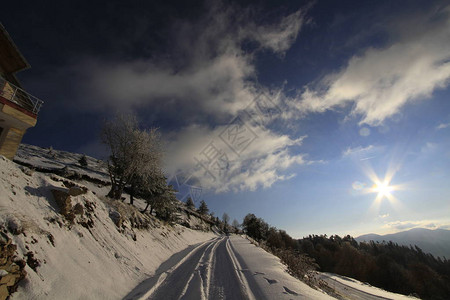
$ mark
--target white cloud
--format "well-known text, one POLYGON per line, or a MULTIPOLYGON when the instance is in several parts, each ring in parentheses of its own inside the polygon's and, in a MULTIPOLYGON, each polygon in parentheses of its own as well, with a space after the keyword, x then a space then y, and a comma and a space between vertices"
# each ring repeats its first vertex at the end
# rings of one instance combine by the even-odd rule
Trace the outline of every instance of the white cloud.
POLYGON ((142 61, 124 62, 110 65, 100 62, 89 62, 82 66, 89 76, 88 83, 90 94, 98 100, 92 104, 100 108, 107 106, 114 108, 135 108, 144 105, 154 105, 156 110, 173 109, 180 109, 185 110, 187 106, 196 106, 198 112, 202 111, 211 114, 232 114, 242 107, 242 103, 250 102, 256 95, 254 89, 246 84, 247 78, 252 76, 254 71, 253 67, 244 56, 237 56, 230 54, 225 54, 211 59, 205 65, 195 65, 177 72, 174 67, 160 66, 150 61, 142 61))
POLYGON ((348 158, 360 160, 368 160, 378 156, 379 155, 384 152, 385 147, 383 146, 379 146, 369 145, 365 147, 361 146, 353 147, 349 147, 342 152, 342 157, 344 158, 348 158))
POLYGON ((438 144, 430 142, 426 142, 424 146, 422 146, 421 151, 423 153, 432 153, 438 148, 438 144))
POLYGON ((439 124, 436 128, 437 130, 444 129, 450 127, 450 123, 443 123, 439 124))
POLYGON ((274 52, 283 55, 290 47, 295 40, 304 22, 304 11, 300 10, 284 18, 279 23, 268 26, 259 26, 255 25, 252 29, 247 31, 244 35, 246 35, 260 43, 261 47, 270 49, 274 52))
POLYGON ((187 127, 173 135, 168 146, 169 151, 166 171, 169 175, 178 172, 185 173, 185 179, 193 174, 191 181, 205 189, 210 189, 216 192, 238 191, 245 190, 254 190, 258 188, 268 188, 278 181, 290 179, 296 175, 288 170, 291 168, 300 165, 316 163, 307 159, 305 154, 293 154, 292 149, 301 145, 304 138, 292 139, 286 135, 280 135, 266 129, 255 127, 251 128, 257 137, 238 156, 219 136, 226 126, 219 126, 213 129, 208 127, 195 125, 187 127), (214 148, 223 152, 229 160, 229 165, 220 172, 209 166, 204 168, 196 166, 197 160, 201 161, 207 158, 200 153, 206 148, 208 153, 215 153, 208 147, 211 141, 214 148), (211 173, 204 172, 208 169, 211 173))
POLYGON ((295 40, 304 22, 304 10, 300 10, 277 20, 273 20, 271 24, 256 24, 250 9, 214 1, 209 4, 206 14, 194 22, 179 20, 174 22, 173 29, 167 39, 171 41, 172 48, 168 49, 167 57, 163 57, 113 62, 104 61, 92 58, 79 63, 73 68, 76 73, 81 74, 86 79, 84 84, 86 104, 91 108, 135 109, 144 106, 152 105, 156 113, 163 111, 167 112, 175 109, 184 112, 189 112, 184 116, 201 114, 223 118, 229 118, 249 103, 262 91, 254 82, 256 75, 254 61, 254 55, 258 50, 267 49, 282 57, 295 40), (253 50, 243 49, 243 43, 250 41, 258 45, 253 50))
POLYGON ((342 154, 344 157, 347 156, 358 155, 365 154, 374 150, 376 148, 372 145, 370 145, 366 147, 359 146, 354 148, 348 147, 345 151, 344 150, 342 154))
POLYGON ((351 105, 351 116, 361 116, 360 124, 379 125, 386 119, 398 113, 408 103, 419 100, 429 98, 436 89, 443 88, 448 85, 450 77, 450 6, 429 16, 425 19, 409 20, 397 25, 398 28, 403 28, 406 22, 411 22, 405 32, 397 31, 398 40, 383 48, 369 48, 363 54, 353 56, 341 71, 327 76, 319 83, 317 87, 307 86, 299 97, 301 101, 296 103, 297 109, 301 112, 323 112, 330 109, 351 105))
POLYGON ((440 229, 445 229, 449 228, 450 224, 448 221, 432 220, 416 220, 414 221, 396 221, 390 222, 384 225, 383 227, 388 229, 401 230, 408 230, 414 228, 440 229))

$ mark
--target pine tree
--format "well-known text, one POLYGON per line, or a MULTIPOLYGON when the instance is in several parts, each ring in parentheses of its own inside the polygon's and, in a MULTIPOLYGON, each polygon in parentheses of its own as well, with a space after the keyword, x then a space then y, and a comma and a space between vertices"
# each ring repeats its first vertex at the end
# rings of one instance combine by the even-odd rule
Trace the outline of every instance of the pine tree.
POLYGON ((194 209, 195 207, 194 203, 191 197, 188 197, 186 202, 186 206, 190 209, 194 209))
POLYGON ((83 155, 78 161, 79 163, 82 167, 86 167, 88 166, 88 162, 86 156, 87 155, 83 155))
POLYGON ((199 213, 204 215, 208 213, 209 211, 209 210, 205 201, 203 200, 202 200, 198 209, 198 211, 199 213))

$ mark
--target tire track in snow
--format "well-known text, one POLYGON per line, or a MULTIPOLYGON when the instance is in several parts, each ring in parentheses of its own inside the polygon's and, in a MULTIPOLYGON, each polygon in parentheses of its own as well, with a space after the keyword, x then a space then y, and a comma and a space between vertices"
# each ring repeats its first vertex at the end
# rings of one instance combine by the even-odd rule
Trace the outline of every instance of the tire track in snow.
POLYGON ((229 238, 227 238, 226 243, 227 250, 235 268, 235 272, 242 284, 244 293, 246 294, 247 298, 251 300, 256 299, 245 276, 245 275, 242 270, 243 270, 237 258, 233 248, 231 247, 231 243, 229 238))
POLYGON ((189 299, 198 299, 198 293, 200 290, 200 299, 207 299, 207 295, 209 295, 209 288, 210 276, 212 263, 212 259, 215 250, 222 239, 214 241, 216 242, 210 243, 205 250, 199 260, 197 264, 194 272, 186 284, 184 289, 182 293, 179 298, 184 300, 189 299))
MULTIPOLYGON (((198 267, 200 261, 204 256, 206 251, 213 245, 219 241, 219 239, 217 239, 203 244, 191 251, 188 256, 183 259, 175 266, 170 271, 166 272, 167 274, 166 278, 157 286, 153 288, 151 295, 146 295, 145 299, 179 299, 185 295, 185 299, 190 299, 186 293, 198 267)), ((202 295, 201 289, 196 290, 190 290, 196 294, 192 296, 196 299, 201 299, 202 295)))
POLYGON ((235 255, 235 256, 241 267, 241 269, 240 269, 242 273, 246 278, 249 288, 250 289, 251 289, 253 294, 256 299, 261 300, 268 299, 266 295, 263 293, 254 277, 257 275, 267 275, 264 273, 256 271, 253 274, 249 269, 241 255, 236 251, 233 245, 234 244, 230 242, 230 247, 235 255))
POLYGON ((145 293, 141 293, 138 297, 130 297, 125 299, 176 299, 180 300, 197 299, 237 299, 246 299, 250 300, 259 299, 266 299, 255 283, 245 264, 243 264, 242 259, 234 249, 229 238, 222 236, 199 245, 188 252, 186 251, 182 253, 183 257, 169 269, 160 273, 149 279, 145 293))

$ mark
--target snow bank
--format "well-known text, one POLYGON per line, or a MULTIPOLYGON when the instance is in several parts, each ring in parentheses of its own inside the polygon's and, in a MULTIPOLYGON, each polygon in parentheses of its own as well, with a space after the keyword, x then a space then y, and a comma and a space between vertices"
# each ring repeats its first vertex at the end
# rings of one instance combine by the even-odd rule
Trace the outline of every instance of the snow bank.
MULTIPOLYGON (((27 279, 22 281, 17 292, 13 295, 12 299, 121 299, 144 279, 153 274, 157 267, 174 253, 180 251, 186 247, 212 238, 214 234, 190 230, 178 225, 172 227, 162 225, 158 220, 152 220, 155 227, 148 230, 141 230, 129 228, 128 232, 134 232, 135 236, 119 232, 110 215, 110 207, 88 188, 87 193, 71 197, 73 204, 79 203, 86 209, 92 207, 91 218, 93 222, 90 226, 78 224, 81 217, 79 215, 72 226, 60 213, 51 191, 53 189, 68 190, 54 175, 35 172, 14 163, 0 156, 0 224, 6 227, 11 224, 17 227, 20 234, 11 236, 18 249, 18 256, 23 258, 30 250, 41 264, 35 271, 26 265, 27 279)), ((43 164, 36 157, 36 163, 43 164)), ((47 166, 53 164, 47 161, 47 166)))
POLYGON ((372 295, 382 298, 393 299, 404 300, 408 300, 419 299, 412 296, 408 296, 396 293, 389 292, 382 289, 370 285, 351 278, 339 275, 330 273, 320 273, 325 275, 331 279, 341 283, 345 285, 363 292, 372 295))
POLYGON ((264 294, 269 296, 269 299, 292 299, 298 296, 304 299, 334 299, 323 293, 312 288, 289 274, 286 266, 281 263, 279 258, 254 245, 247 240, 237 236, 231 236, 231 244, 238 254, 237 259, 241 256, 241 261, 245 263, 247 268, 253 271, 253 277, 258 285, 264 290, 264 294))

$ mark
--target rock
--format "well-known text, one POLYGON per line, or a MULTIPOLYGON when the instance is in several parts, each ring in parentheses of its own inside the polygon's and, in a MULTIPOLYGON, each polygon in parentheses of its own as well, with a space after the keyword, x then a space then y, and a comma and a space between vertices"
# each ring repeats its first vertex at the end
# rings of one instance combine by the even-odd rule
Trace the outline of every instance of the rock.
POLYGON ((4 276, 0 279, 0 284, 5 284, 7 286, 13 286, 20 275, 18 274, 8 273, 10 274, 8 274, 4 276))
POLYGON ((118 228, 121 228, 123 223, 123 219, 120 213, 116 211, 111 211, 109 215, 112 220, 118 228))
POLYGON ((32 176, 35 170, 32 168, 25 167, 21 167, 22 172, 28 176, 32 176))
POLYGON ((73 213, 77 215, 83 215, 84 213, 84 208, 82 204, 78 203, 73 207, 73 213))
POLYGON ((24 270, 23 269, 25 268, 26 264, 26 262, 22 259, 18 259, 20 260, 16 260, 14 263, 20 267, 20 269, 24 270))
POLYGON ((96 206, 94 202, 91 202, 86 200, 85 203, 85 205, 84 205, 86 209, 86 211, 91 212, 89 213, 94 213, 94 210, 96 206))
POLYGON ((17 266, 17 264, 13 262, 14 263, 12 263, 7 267, 4 269, 9 273, 16 273, 20 271, 20 268, 18 264, 17 266))
POLYGON ((27 265, 36 272, 37 272, 37 267, 41 266, 40 265, 40 262, 34 257, 34 253, 30 251, 31 252, 26 253, 27 259, 27 265))
POLYGON ((84 194, 88 191, 86 190, 88 189, 76 186, 72 186, 74 187, 70 187, 68 193, 72 196, 76 196, 84 194))
POLYGON ((71 210, 72 208, 71 200, 71 196, 66 192, 61 190, 52 189, 51 191, 56 202, 59 208, 61 213, 65 216, 67 216, 71 210))
POLYGON ((88 220, 80 221, 79 224, 88 229, 93 227, 94 225, 94 221, 91 219, 86 219, 88 220))
POLYGON ((11 244, 11 240, 10 239, 6 242, 7 243, 3 242, 0 244, 0 268, 5 270, 9 272, 12 272, 9 268, 13 258, 14 258, 17 247, 16 245, 11 244))
POLYGON ((22 233, 23 232, 23 228, 21 222, 16 217, 12 216, 10 217, 8 217, 7 223, 7 227, 10 232, 15 235, 18 235, 22 233))
POLYGON ((14 261, 16 254, 17 246, 11 243, 11 239, 3 233, 2 235, 2 239, 0 239, 0 300, 5 299, 9 299, 10 294, 14 292, 17 288, 17 283, 25 277, 26 273, 24 269, 25 265, 22 261, 14 261))
POLYGON ((47 237, 49 241, 52 245, 54 248, 55 246, 55 241, 54 237, 50 232, 49 234, 48 232, 47 237))
POLYGON ((5 232, 1 231, 0 232, 0 245, 6 244, 9 240, 9 238, 6 234, 5 232))
POLYGON ((68 214, 67 212, 67 215, 65 215, 66 220, 69 221, 70 224, 73 224, 75 219, 75 215, 71 210, 68 214))
POLYGON ((68 178, 69 177, 73 177, 75 174, 75 172, 71 170, 66 166, 59 170, 59 172, 60 176, 68 178))
POLYGON ((6 300, 9 296, 10 295, 8 289, 6 285, 0 285, 0 300, 6 300))

